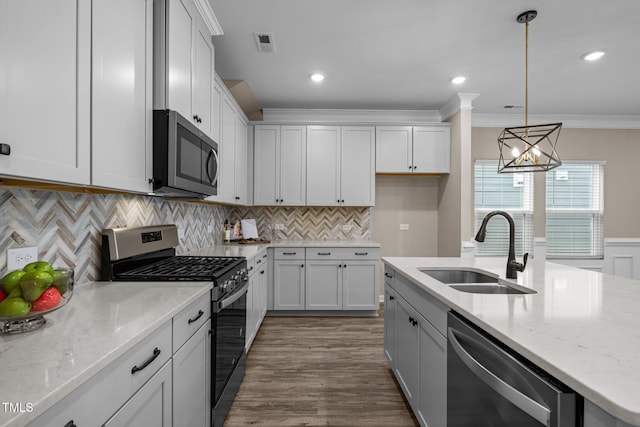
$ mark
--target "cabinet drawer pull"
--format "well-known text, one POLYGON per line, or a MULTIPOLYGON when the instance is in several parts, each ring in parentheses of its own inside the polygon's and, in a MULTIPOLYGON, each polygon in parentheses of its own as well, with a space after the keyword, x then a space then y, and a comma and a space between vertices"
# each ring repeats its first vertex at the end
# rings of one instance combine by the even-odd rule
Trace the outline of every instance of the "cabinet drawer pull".
POLYGON ((139 367, 137 365, 135 366, 131 369, 131 373, 132 375, 139 371, 141 371, 147 367, 150 364, 160 355, 161 351, 161 350, 156 347, 153 351, 153 355, 148 359, 139 367))
POLYGON ((389 296, 389 300, 393 300, 396 298, 393 296, 389 296))
POLYGON ((360 256, 364 256, 368 255, 368 252, 356 252, 355 255, 360 256))
POLYGON ((256 264, 258 264, 262 262, 263 261, 259 259, 259 260, 256 261, 256 264))
POLYGON ((296 252, 283 252, 283 255, 296 255, 296 252))
POLYGON ((200 309, 197 315, 195 315, 197 316, 188 320, 188 324, 194 323, 195 322, 203 316, 204 312, 201 310, 200 309))
POLYGON ((385 277, 389 278, 393 278, 394 277, 390 274, 385 272, 385 274, 384 272, 385 277))
POLYGON ((319 252, 316 254, 321 255, 331 255, 331 252, 319 252))
POLYGON ((254 268, 255 267, 251 266, 248 268, 248 271, 252 271, 254 268))
POLYGON ((73 420, 71 420, 65 424, 64 427, 77 427, 73 420))
POLYGON ((264 254, 262 257, 263 259, 266 258, 267 258, 267 254, 264 254))

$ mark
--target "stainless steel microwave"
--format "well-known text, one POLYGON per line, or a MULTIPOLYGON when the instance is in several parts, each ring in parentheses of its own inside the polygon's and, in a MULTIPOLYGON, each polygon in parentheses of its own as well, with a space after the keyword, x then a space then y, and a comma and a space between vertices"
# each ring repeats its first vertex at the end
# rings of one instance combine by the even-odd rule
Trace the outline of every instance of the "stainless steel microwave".
POLYGON ((196 127, 193 123, 173 110, 153 110, 153 190, 155 194, 173 197, 185 197, 202 198, 218 194, 218 175, 219 167, 218 144, 196 127))

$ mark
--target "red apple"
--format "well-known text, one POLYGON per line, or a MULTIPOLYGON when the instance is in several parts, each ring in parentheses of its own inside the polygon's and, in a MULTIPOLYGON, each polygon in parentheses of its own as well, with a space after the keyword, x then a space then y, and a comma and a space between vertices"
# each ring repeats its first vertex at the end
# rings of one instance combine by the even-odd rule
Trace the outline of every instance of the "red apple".
POLYGON ((61 301, 62 297, 60 292, 53 286, 49 286, 41 295, 41 296, 34 301, 32 303, 31 311, 43 311, 51 309, 57 306, 61 301))

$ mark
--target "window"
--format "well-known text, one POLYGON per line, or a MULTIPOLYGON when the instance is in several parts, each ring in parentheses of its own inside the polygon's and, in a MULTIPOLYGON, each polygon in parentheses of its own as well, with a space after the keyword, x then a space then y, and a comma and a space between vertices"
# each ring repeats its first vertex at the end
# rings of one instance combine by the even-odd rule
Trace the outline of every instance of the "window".
POLYGON ((546 173, 546 224, 547 258, 603 258, 603 185, 604 163, 571 162, 563 165, 546 173))
MULTIPOLYGON (((522 256, 526 251, 532 253, 533 245, 533 173, 498 174, 498 162, 494 160, 476 160, 474 168, 475 230, 478 230, 485 215, 494 210, 504 210, 513 217, 516 227, 515 245, 516 255, 522 256)), ((509 229, 508 223, 503 217, 493 217, 488 224, 485 243, 477 243, 476 256, 504 256, 508 255, 509 229)))

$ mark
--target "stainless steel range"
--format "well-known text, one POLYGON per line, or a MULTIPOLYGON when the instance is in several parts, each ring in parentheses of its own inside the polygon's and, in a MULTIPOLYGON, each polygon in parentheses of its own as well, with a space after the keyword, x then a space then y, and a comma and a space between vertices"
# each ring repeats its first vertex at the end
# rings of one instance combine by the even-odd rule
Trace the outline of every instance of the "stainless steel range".
POLYGON ((111 281, 213 281, 211 329, 213 334, 212 345, 212 422, 214 426, 222 426, 244 376, 245 363, 246 294, 248 286, 248 275, 246 259, 241 257, 176 256, 175 248, 179 245, 177 229, 175 225, 159 225, 145 227, 105 229, 102 234, 102 254, 101 279, 111 281))

